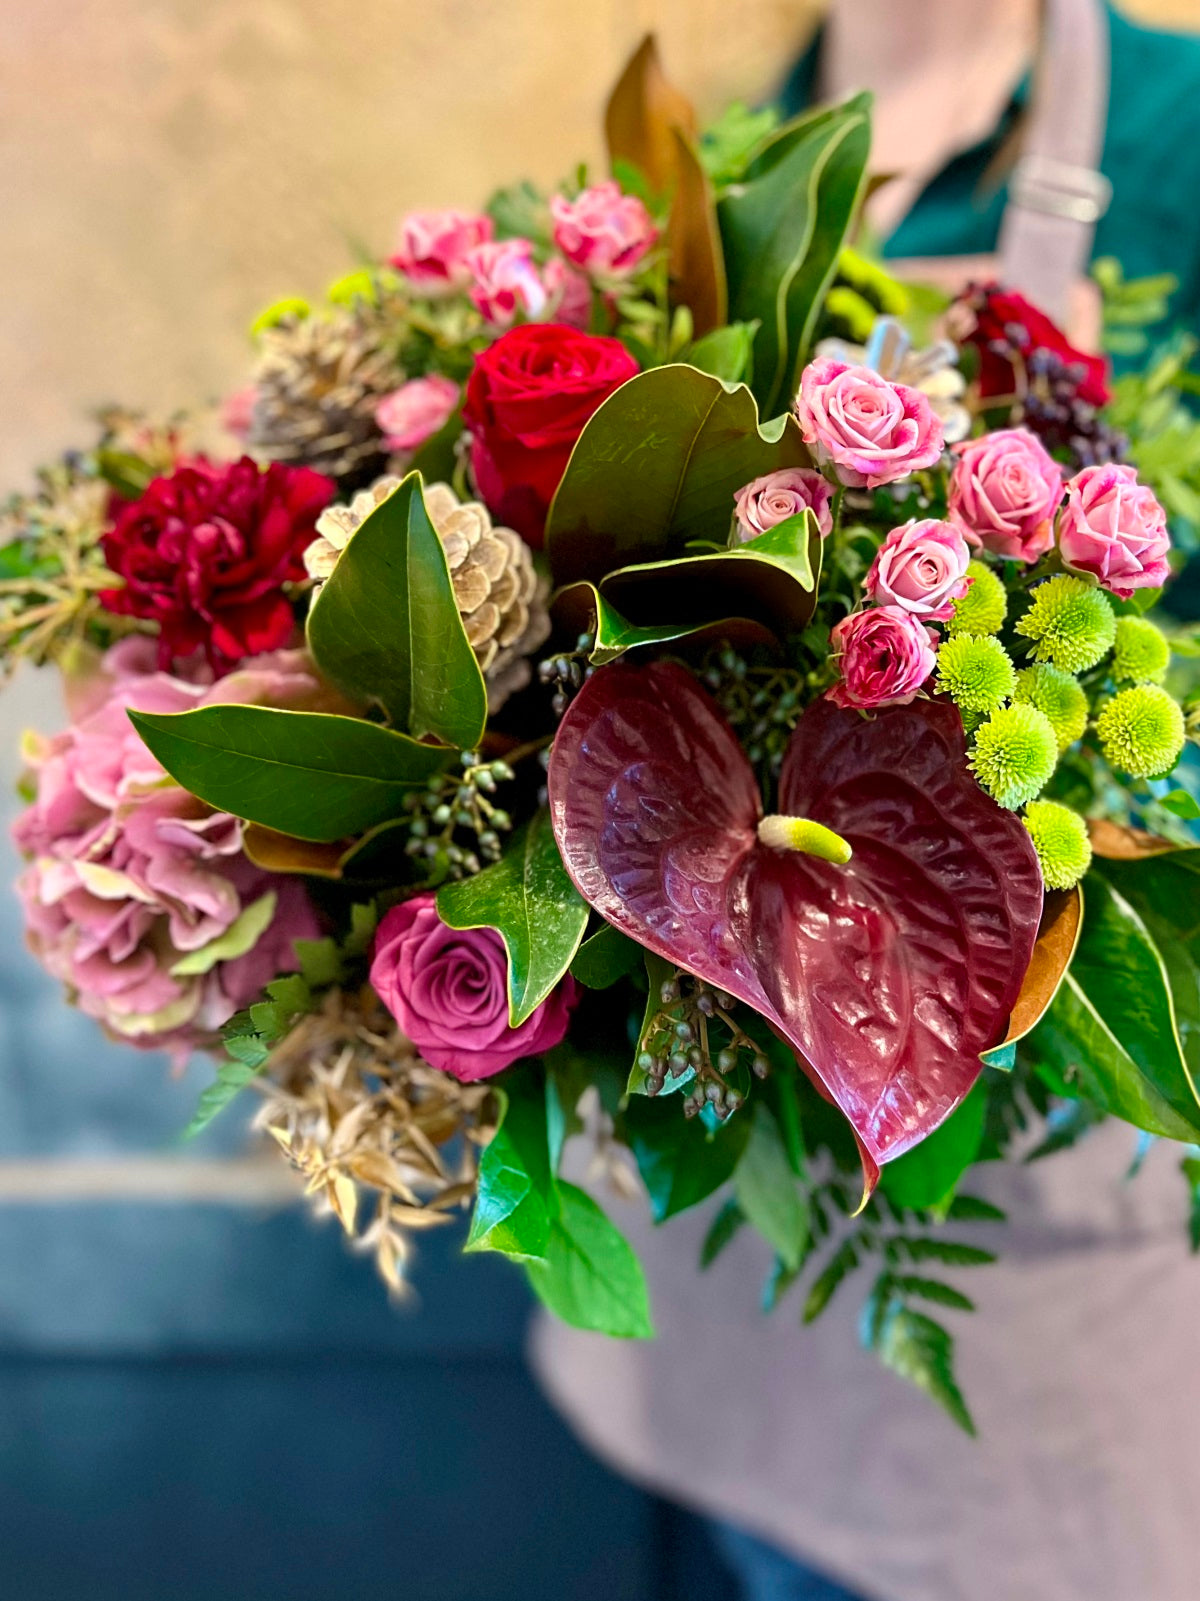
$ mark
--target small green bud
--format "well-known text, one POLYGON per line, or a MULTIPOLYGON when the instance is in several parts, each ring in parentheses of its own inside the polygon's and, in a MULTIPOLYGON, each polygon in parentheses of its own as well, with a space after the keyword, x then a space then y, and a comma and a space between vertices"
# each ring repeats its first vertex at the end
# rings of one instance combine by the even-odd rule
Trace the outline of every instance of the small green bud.
POLYGON ((1016 630, 1034 642, 1030 650, 1038 662, 1048 661, 1066 673, 1078 673, 1096 665, 1111 647, 1115 639, 1116 621, 1110 602, 1103 593, 1077 577, 1062 575, 1047 580, 1034 590, 1030 607, 1016 623, 1016 630))
POLYGON ((1121 691, 1106 702, 1100 711, 1096 726, 1105 757, 1111 766, 1136 778, 1149 778, 1168 772, 1174 765, 1183 747, 1185 731, 1182 709, 1164 689, 1154 685, 1140 685, 1121 691))
POLYGON ((974 560, 968 564, 967 574, 973 581, 966 594, 953 602, 954 614, 947 623, 948 634, 991 635, 997 633, 1004 623, 1007 612, 1007 593, 1001 578, 982 561, 974 560))
POLYGON ((1034 706, 1048 718, 1054 730, 1060 754, 1081 737, 1086 729, 1088 717, 1087 695, 1074 677, 1048 664, 1036 664, 1017 673, 1014 697, 1016 702, 1034 706))
POLYGON ((1117 679, 1136 683, 1162 683, 1169 667, 1171 651, 1166 637, 1154 624, 1140 617, 1124 616, 1117 619, 1113 671, 1117 679))
POLYGON ((1052 725, 1042 712, 1030 705, 1018 704, 997 711, 978 729, 970 764, 981 786, 1001 806, 1014 810, 1036 797, 1052 775, 1057 759, 1057 743, 1052 725))
POLYGON ((1046 800, 1037 800, 1028 805, 1023 821, 1030 835, 1037 853, 1045 886, 1050 889, 1063 890, 1073 887, 1087 872, 1093 855, 1084 819, 1077 813, 1058 803, 1046 800))
POLYGON ((963 711, 978 713, 993 712, 1014 693, 1015 673, 1012 661, 998 640, 989 636, 980 637, 964 634, 949 640, 940 647, 937 657, 937 684, 963 711))

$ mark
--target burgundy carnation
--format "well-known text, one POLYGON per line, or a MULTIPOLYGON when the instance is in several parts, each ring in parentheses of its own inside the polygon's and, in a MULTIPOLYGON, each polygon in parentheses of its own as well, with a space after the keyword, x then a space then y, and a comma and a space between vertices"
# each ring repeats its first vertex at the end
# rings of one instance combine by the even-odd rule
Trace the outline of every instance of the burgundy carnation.
POLYGON ((532 323, 513 328, 480 354, 467 385, 464 419, 472 435, 471 463, 479 492, 497 521, 517 530, 533 546, 541 545, 548 508, 565 470, 573 446, 588 420, 606 398, 640 370, 635 360, 615 338, 588 335, 560 324, 532 323))
POLYGON ((306 577, 301 554, 315 536, 315 520, 333 496, 333 481, 309 469, 274 464, 264 470, 247 456, 224 466, 197 459, 150 483, 140 498, 123 506, 102 542, 107 566, 125 582, 123 588, 102 592, 102 603, 112 612, 153 621, 159 625, 158 661, 163 667, 201 651, 215 668, 224 669, 241 659, 286 645, 294 625, 291 606, 281 586, 306 577))

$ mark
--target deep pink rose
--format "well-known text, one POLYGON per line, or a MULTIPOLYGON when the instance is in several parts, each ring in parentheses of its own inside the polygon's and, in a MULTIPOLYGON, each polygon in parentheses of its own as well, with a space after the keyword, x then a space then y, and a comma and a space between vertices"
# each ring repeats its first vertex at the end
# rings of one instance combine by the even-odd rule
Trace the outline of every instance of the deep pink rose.
POLYGON ((615 179, 581 191, 574 200, 555 194, 550 200, 555 242, 566 258, 592 275, 621 278, 632 272, 657 240, 657 232, 646 206, 635 196, 623 194, 615 179))
POLYGON ((808 508, 815 513, 822 538, 832 531, 832 487, 822 474, 814 469, 787 468, 756 478, 735 494, 735 512, 740 540, 749 540, 808 508))
POLYGON ((949 487, 949 518, 963 528, 969 540, 1006 559, 1034 563, 1050 548, 1053 540, 1053 516, 1062 496, 1063 482, 1060 468, 1037 437, 1024 427, 995 431, 953 447, 956 456, 949 487))
POLYGON ((915 471, 935 464, 943 449, 943 429, 926 396, 920 391, 889 381, 870 368, 851 365, 831 357, 819 357, 804 369, 795 409, 805 441, 816 448, 820 464, 832 463, 839 481, 847 487, 873 488, 900 480, 915 471))
POLYGON ((465 264, 471 278, 469 293, 471 301, 486 321, 496 327, 509 327, 519 313, 531 320, 537 320, 548 305, 549 295, 533 257, 531 241, 524 239, 509 239, 480 245, 467 253, 465 264))
POLYGON ((1085 467, 1066 484, 1067 498, 1057 526, 1061 558, 1069 568, 1097 579, 1101 586, 1123 599, 1128 599, 1136 589, 1161 586, 1171 574, 1167 556, 1171 544, 1164 510, 1150 489, 1138 483, 1135 467, 1112 463, 1085 467))
POLYGON ((471 249, 493 239, 493 224, 489 216, 453 209, 410 212, 401 222, 395 254, 389 259, 414 287, 425 295, 439 295, 468 287, 471 276, 464 259, 471 249))
POLYGON ((829 698, 841 707, 869 710, 889 705, 909 704, 935 668, 938 634, 901 607, 887 604, 854 613, 840 621, 831 631, 831 644, 841 672, 841 681, 828 691, 829 698))
POLYGON ((971 581, 965 576, 971 553, 961 530, 949 522, 923 518, 892 529, 877 552, 864 584, 865 595, 875 602, 898 607, 926 621, 947 621, 953 614, 953 601, 966 593, 971 581))
POLYGON ((411 380, 385 396, 376 407, 375 419, 389 451, 402 452, 415 450, 446 424, 457 406, 460 390, 454 381, 440 374, 434 373, 425 377, 411 380))
POLYGON ((578 987, 569 974, 519 1028, 508 1026, 507 959, 501 935, 490 927, 456 932, 439 919, 434 893, 423 893, 389 910, 381 920, 376 936, 370 972, 372 987, 425 1061, 467 1083, 489 1077, 519 1059, 539 1054, 559 1043, 566 1035, 570 1011, 578 997, 578 987))

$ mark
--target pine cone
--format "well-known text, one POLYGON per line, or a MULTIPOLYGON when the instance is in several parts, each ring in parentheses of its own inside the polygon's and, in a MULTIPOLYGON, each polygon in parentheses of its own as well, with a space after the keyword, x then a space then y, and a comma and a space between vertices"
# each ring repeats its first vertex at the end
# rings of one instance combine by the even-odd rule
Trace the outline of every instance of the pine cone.
MULTIPOLYGON (((496 713, 510 696, 531 681, 530 657, 550 634, 546 586, 535 570, 530 549, 515 531, 493 525, 486 507, 477 501, 461 502, 447 484, 433 484, 425 490, 425 504, 445 550, 458 606, 468 637, 485 678, 490 713, 496 713)), ((309 574, 320 581, 329 576, 351 535, 366 517, 399 486, 400 479, 387 475, 357 494, 348 505, 331 506, 317 520, 318 539, 304 553, 309 574)))
POLYGON ((391 356, 379 347, 379 339, 369 321, 354 313, 338 310, 328 315, 284 319, 262 333, 259 358, 253 381, 256 392, 247 444, 251 451, 270 460, 307 466, 344 482, 360 481, 381 469, 387 454, 374 414, 380 399, 402 381, 403 375, 391 356))

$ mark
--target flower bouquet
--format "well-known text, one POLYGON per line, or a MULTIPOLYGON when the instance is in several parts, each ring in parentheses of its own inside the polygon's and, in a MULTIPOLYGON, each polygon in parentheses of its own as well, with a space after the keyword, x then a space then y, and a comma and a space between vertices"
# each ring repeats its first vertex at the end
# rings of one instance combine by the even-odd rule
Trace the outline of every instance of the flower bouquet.
POLYGON ((470 1213, 465 1249, 511 1256, 549 1309, 575 1324, 635 1338, 653 1330, 640 1266, 596 1200, 559 1171, 566 1140, 583 1134, 610 1183, 641 1182, 657 1222, 716 1196, 706 1264, 745 1226, 771 1248, 770 1306, 802 1278, 804 1318, 814 1318, 854 1267, 873 1262, 863 1339, 969 1426, 939 1309, 971 1306, 941 1272, 990 1260, 962 1231, 997 1214, 967 1188, 973 1163, 1062 1147, 1108 1114, 1179 1147, 1185 1178, 1200 1198, 1200 948, 1194 778, 1170 777, 1198 720, 1176 695, 1197 642, 1146 619, 1172 566, 1166 517, 1107 413, 1107 373, 1019 297, 979 285, 948 308, 889 277, 849 244, 866 183, 871 120, 862 99, 794 119, 736 108, 703 132, 647 41, 628 65, 606 109, 612 177, 500 191, 482 212, 409 215, 390 259, 364 263, 315 306, 289 299, 257 319, 251 381, 208 420, 105 416, 97 444, 60 461, 6 511, 0 617, 6 661, 55 662, 66 684, 68 727, 26 740, 28 806, 16 824, 30 946, 76 1004, 132 1046, 216 1057, 193 1128, 253 1086, 259 1125, 399 1289, 411 1232, 470 1213))

